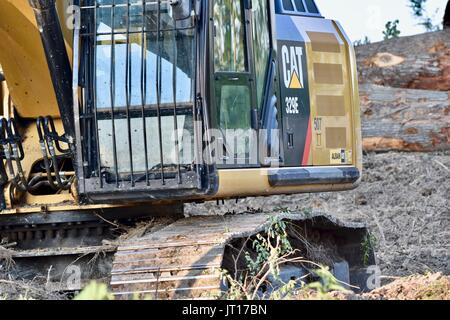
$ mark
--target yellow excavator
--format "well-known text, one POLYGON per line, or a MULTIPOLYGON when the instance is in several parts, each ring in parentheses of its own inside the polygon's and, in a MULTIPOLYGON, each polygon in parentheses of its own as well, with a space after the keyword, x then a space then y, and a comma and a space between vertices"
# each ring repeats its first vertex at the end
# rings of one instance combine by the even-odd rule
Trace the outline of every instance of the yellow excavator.
MULTIPOLYGON (((361 180, 362 155, 359 99, 355 57, 352 44, 339 23, 323 18, 314 0, 0 0, 0 95, 2 117, 0 123, 0 230, 2 243, 15 243, 16 273, 24 277, 43 273, 58 283, 74 260, 87 267, 86 257, 96 256, 101 240, 115 238, 114 225, 159 217, 173 220, 140 238, 119 242, 95 268, 82 267, 82 281, 107 277, 114 293, 119 296, 156 293, 161 298, 196 298, 224 288, 216 270, 229 267, 230 245, 263 231, 269 215, 265 214, 191 217, 183 219, 183 204, 192 202, 218 201, 250 197, 319 192, 335 192, 355 189, 361 180)), ((318 244, 335 248, 330 265, 343 280, 364 289, 364 267, 374 259, 362 245, 368 232, 362 225, 342 225, 335 217, 312 214, 285 214, 281 217, 313 237, 318 244)))

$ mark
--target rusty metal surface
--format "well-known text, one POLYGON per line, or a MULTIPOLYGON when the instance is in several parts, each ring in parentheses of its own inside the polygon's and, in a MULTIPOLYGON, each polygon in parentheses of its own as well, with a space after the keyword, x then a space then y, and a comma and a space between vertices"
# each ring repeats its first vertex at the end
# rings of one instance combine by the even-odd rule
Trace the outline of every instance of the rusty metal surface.
MULTIPOLYGON (((158 231, 139 238, 130 239, 124 242, 119 246, 114 258, 111 276, 111 287, 116 297, 126 299, 138 296, 154 299, 201 299, 217 297, 223 288, 220 273, 224 257, 226 245, 234 239, 248 237, 263 231, 269 219, 273 214, 248 214, 229 216, 198 216, 180 220, 158 231)), ((325 218, 331 225, 349 229, 363 229, 362 225, 344 223, 332 217, 319 214, 314 214, 307 217, 302 214, 277 214, 278 218, 294 221, 308 220, 319 217, 325 218)))
MULTIPOLYGON (((39 276, 45 279, 51 265, 52 271, 51 281, 66 284, 67 268, 75 263, 81 268, 83 276, 80 286, 90 280, 110 281, 112 292, 120 299, 134 298, 169 299, 216 299, 226 288, 221 278, 222 270, 230 270, 227 266, 235 244, 264 231, 271 222, 270 218, 276 215, 280 219, 294 223, 290 225, 307 227, 310 240, 319 239, 323 245, 327 244, 335 249, 349 265, 357 271, 361 268, 362 255, 361 246, 362 240, 367 231, 364 225, 340 221, 335 217, 318 212, 293 214, 250 214, 219 216, 197 216, 179 220, 141 236, 132 236, 99 246, 82 245, 78 247, 60 247, 15 251, 12 257, 16 263, 14 273, 23 278, 39 276)), ((350 284, 358 284, 359 279, 355 278, 350 284)), ((68 289, 59 285, 60 290, 68 289)), ((297 248, 295 240, 292 244, 297 248)))
POLYGON ((93 254, 101 252, 107 253, 108 252, 113 252, 117 249, 115 245, 104 245, 102 246, 88 246, 76 248, 68 248, 70 247, 62 248, 36 249, 16 251, 12 251, 11 257, 14 259, 19 258, 32 258, 45 257, 68 256, 79 256, 93 254))
POLYGON ((152 298, 165 299, 181 299, 212 298, 221 293, 221 283, 220 272, 226 243, 235 235, 253 232, 264 225, 267 220, 267 215, 243 215, 239 216, 223 216, 193 217, 180 220, 159 231, 142 238, 133 239, 119 246, 113 264, 111 282, 111 286, 116 296, 124 298, 129 298, 136 294, 152 298))

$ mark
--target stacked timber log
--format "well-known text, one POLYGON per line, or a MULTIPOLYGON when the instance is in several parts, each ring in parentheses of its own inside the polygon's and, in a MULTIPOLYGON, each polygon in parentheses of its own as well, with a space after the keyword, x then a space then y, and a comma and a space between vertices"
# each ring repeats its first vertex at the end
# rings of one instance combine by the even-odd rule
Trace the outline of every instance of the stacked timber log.
POLYGON ((356 48, 360 86, 362 116, 363 142, 365 151, 387 151, 391 150, 406 151, 431 151, 450 150, 450 29, 443 31, 395 39, 362 46, 356 48))

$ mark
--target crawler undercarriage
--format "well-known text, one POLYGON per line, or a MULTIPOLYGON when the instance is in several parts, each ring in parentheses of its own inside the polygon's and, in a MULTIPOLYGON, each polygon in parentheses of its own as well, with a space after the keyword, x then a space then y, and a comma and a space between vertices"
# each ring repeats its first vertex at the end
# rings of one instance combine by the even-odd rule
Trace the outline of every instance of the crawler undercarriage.
MULTIPOLYGON (((77 291, 92 280, 107 283, 116 298, 126 299, 139 297, 157 299, 205 299, 225 297, 230 284, 224 274, 236 279, 248 271, 246 256, 255 256, 254 242, 258 235, 264 235, 272 224, 282 221, 286 226, 287 238, 292 247, 289 261, 280 264, 280 281, 296 280, 299 284, 315 280, 313 269, 320 265, 327 266, 344 287, 359 291, 366 291, 366 267, 374 263, 373 249, 362 246, 367 238, 367 230, 362 224, 344 223, 330 216, 319 213, 282 213, 278 214, 250 213, 219 216, 194 216, 182 219, 181 208, 177 207, 170 216, 147 218, 137 223, 129 218, 110 221, 104 215, 85 223, 58 223, 26 225, 21 228, 10 226, 9 235, 16 233, 16 248, 11 251, 12 262, 9 272, 14 276, 31 280, 41 278, 49 289, 57 291, 77 291)), ((262 298, 268 292, 278 285, 274 279, 267 279, 261 288, 258 297, 262 298)), ((162 213, 169 208, 161 208, 162 213)))

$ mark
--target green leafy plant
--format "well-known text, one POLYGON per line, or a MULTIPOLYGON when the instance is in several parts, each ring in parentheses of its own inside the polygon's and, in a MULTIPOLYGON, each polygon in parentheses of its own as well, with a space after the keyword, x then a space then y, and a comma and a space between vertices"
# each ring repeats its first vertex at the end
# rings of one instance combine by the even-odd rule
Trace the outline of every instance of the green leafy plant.
POLYGON ((438 25, 434 25, 433 23, 433 19, 429 16, 428 15, 425 6, 427 2, 427 0, 410 0, 410 5, 409 5, 412 11, 414 17, 416 17, 420 21, 418 24, 424 27, 427 32, 436 31, 440 30, 440 26, 438 25))
POLYGON ((350 291, 345 288, 342 283, 338 281, 330 271, 328 267, 321 266, 321 267, 313 271, 316 276, 320 278, 320 280, 315 282, 310 283, 304 286, 301 290, 314 290, 314 294, 311 295, 311 299, 312 298, 320 300, 325 300, 332 299, 329 292, 337 292, 350 293, 350 291))
POLYGON ((385 31, 383 31, 384 39, 387 40, 395 38, 398 38, 401 33, 402 32, 398 29, 399 21, 398 19, 394 21, 388 21, 385 26, 385 31))
POLYGON ((253 259, 248 252, 245 253, 245 257, 249 271, 252 275, 256 275, 267 262, 273 275, 279 274, 278 265, 275 263, 278 258, 290 253, 292 249, 286 230, 286 223, 276 218, 271 218, 268 226, 265 231, 266 235, 265 237, 260 234, 258 234, 253 242, 253 248, 256 251, 257 255, 256 259, 253 259))
POLYGON ((425 11, 425 5, 427 1, 428 0, 410 0, 410 8, 412 9, 413 13, 414 16, 421 17, 424 15, 425 11))
POLYGON ((369 262, 373 249, 376 245, 377 241, 376 237, 371 233, 368 233, 364 238, 362 243, 363 257, 363 262, 364 266, 368 266, 369 262))
POLYGON ((76 300, 114 300, 114 295, 110 293, 106 284, 102 283, 95 282, 91 282, 73 299, 76 300))
POLYGON ((296 286, 296 282, 282 283, 280 279, 280 266, 289 262, 298 262, 303 261, 302 258, 294 257, 295 252, 289 242, 286 223, 277 217, 273 217, 269 221, 263 233, 257 234, 251 245, 253 250, 251 254, 248 250, 243 253, 247 271, 244 273, 239 273, 232 276, 226 271, 222 270, 222 279, 228 283, 229 288, 223 298, 233 300, 253 300, 261 298, 261 289, 269 284, 269 277, 274 279, 281 284, 278 289, 272 290, 270 296, 263 296, 267 299, 278 298, 287 296, 296 286))
POLYGON ((365 36, 364 39, 358 40, 355 41, 354 44, 355 47, 363 45, 366 45, 371 43, 371 40, 367 37, 369 36, 365 36))
POLYGON ((314 292, 313 297, 320 299, 326 298, 326 294, 331 291, 347 291, 343 286, 333 275, 328 268, 307 260, 299 256, 298 250, 294 250, 289 240, 286 222, 274 217, 269 223, 263 234, 258 234, 252 243, 253 252, 244 251, 244 255, 247 271, 246 273, 239 273, 232 276, 226 271, 222 270, 222 279, 226 281, 228 285, 228 289, 223 298, 233 300, 244 300, 267 299, 271 300, 290 299, 294 299, 299 296, 303 296, 307 292, 314 292), (311 273, 321 280, 305 285, 304 278, 283 282, 280 276, 280 267, 288 264, 294 264, 309 265, 316 269, 311 273), (277 283, 275 289, 272 285, 273 280, 277 283))
MULTIPOLYGON (((75 296, 74 300, 115 300, 115 296, 111 293, 108 287, 105 283, 100 283, 95 281, 91 281, 77 296, 75 296)), ((130 300, 151 300, 153 296, 149 295, 143 296, 139 294, 134 294, 130 300)))

